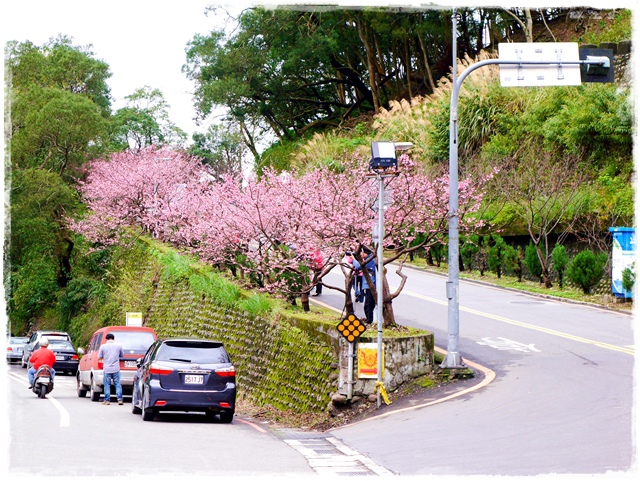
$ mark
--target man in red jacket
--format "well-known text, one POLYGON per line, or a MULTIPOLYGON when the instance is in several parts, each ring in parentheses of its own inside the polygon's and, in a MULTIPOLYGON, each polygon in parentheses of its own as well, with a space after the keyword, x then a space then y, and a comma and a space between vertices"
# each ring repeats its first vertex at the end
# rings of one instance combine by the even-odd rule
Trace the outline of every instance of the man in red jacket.
POLYGON ((48 365, 51 369, 51 380, 53 380, 55 373, 53 366, 56 360, 56 356, 54 352, 48 348, 49 342, 46 337, 42 337, 39 342, 40 348, 33 353, 29 359, 31 366, 28 370, 29 389, 32 387, 35 375, 38 369, 43 365, 48 365))

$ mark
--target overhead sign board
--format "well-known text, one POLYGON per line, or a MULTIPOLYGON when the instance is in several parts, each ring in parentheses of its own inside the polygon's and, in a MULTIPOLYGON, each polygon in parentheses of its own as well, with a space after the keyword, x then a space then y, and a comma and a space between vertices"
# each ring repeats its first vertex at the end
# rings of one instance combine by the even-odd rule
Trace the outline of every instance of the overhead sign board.
POLYGON ((578 44, 573 42, 537 43, 499 43, 499 60, 520 61, 524 63, 500 64, 500 74, 501 86, 505 87, 526 86, 558 86, 581 85, 580 58, 578 44), (577 62, 574 64, 565 64, 559 65, 558 62, 577 62), (527 62, 536 62, 539 64, 532 64, 527 62))

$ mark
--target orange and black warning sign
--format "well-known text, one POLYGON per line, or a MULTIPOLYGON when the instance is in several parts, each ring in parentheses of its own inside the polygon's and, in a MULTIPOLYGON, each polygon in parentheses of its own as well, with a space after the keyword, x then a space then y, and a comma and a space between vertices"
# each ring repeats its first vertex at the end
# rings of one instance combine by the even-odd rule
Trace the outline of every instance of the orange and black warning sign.
POLYGON ((366 328, 360 320, 355 317, 355 315, 351 314, 344 319, 338 324, 337 328, 340 333, 350 342, 354 342, 356 338, 360 336, 364 331, 365 333, 366 328))

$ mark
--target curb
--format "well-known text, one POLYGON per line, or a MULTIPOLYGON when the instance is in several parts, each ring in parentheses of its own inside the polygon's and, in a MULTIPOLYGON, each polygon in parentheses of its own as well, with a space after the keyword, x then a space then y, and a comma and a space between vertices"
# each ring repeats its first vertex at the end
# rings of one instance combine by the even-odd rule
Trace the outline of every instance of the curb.
MULTIPOLYGON (((609 312, 618 313, 626 315, 633 315, 633 309, 628 311, 615 309, 591 302, 581 301, 560 297, 545 294, 537 293, 519 289, 497 285, 489 282, 473 279, 469 279, 460 277, 459 281, 483 286, 500 290, 504 290, 534 297, 573 304, 587 306, 596 309, 604 310, 609 312)), ((406 268, 415 270, 446 278, 447 274, 436 272, 423 268, 405 264, 402 269, 406 268)))
MULTIPOLYGON (((432 401, 408 407, 392 410, 351 423, 329 430, 335 431, 374 420, 381 419, 392 415, 423 408, 434 405, 463 396, 481 389, 490 384, 496 377, 495 372, 488 368, 466 359, 462 359, 464 364, 483 373, 484 377, 480 382, 468 388, 459 390, 454 393, 432 401)), ((441 354, 446 354, 446 350, 436 347, 433 348, 441 354)))

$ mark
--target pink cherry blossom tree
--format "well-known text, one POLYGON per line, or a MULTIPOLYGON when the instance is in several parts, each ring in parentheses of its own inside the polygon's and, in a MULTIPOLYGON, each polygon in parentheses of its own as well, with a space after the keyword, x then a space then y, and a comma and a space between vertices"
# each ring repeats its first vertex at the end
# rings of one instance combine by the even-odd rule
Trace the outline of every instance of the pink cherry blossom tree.
POLYGON ((80 183, 79 190, 91 213, 85 219, 71 222, 71 227, 95 243, 108 245, 119 242, 129 232, 145 233, 157 238, 169 239, 176 226, 184 222, 185 213, 177 207, 183 204, 186 198, 197 199, 199 194, 208 182, 208 176, 206 171, 198 160, 178 151, 163 147, 151 146, 136 152, 126 151, 112 154, 110 158, 97 159, 89 164, 87 180, 80 183))
MULTIPOLYGON (((194 253, 207 262, 237 270, 261 289, 285 296, 294 302, 299 296, 304 309, 309 309, 309 293, 318 282, 344 293, 347 314, 353 312, 350 289, 354 269, 342 259, 346 250, 358 252, 361 246, 377 251, 371 242, 372 229, 377 222, 376 198, 378 194, 378 181, 366 172, 367 161, 355 155, 338 169, 326 167, 306 172, 278 173, 268 169, 262 176, 228 177, 214 181, 198 159, 164 148, 150 147, 136 153, 125 152, 91 163, 89 174, 80 189, 91 213, 87 218, 73 223, 73 227, 92 241, 104 244, 120 242, 124 232, 131 229, 148 234, 194 253), (333 286, 325 284, 323 278, 338 265, 345 274, 345 285, 333 286)), ((386 274, 378 284, 383 290, 383 316, 386 327, 395 324, 391 301, 401 293, 406 280, 402 267, 409 253, 444 240, 448 225, 448 176, 427 176, 407 155, 399 158, 399 175, 384 180, 393 190, 393 202, 385 212, 385 266, 395 261, 401 282, 395 292, 390 292, 386 274)), ((484 179, 460 180, 459 209, 461 230, 473 230, 479 226, 471 214, 480 206, 484 179)))

